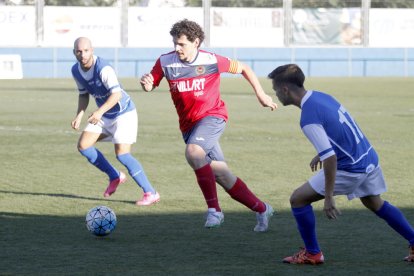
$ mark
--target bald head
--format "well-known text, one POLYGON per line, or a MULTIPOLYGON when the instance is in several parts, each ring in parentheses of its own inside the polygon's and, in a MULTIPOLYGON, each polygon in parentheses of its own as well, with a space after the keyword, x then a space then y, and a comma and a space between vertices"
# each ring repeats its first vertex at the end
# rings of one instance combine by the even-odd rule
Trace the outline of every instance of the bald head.
POLYGON ((74 50, 81 48, 85 48, 86 47, 88 48, 92 48, 92 44, 89 38, 85 37, 80 37, 76 39, 74 43, 74 50))
POLYGON ((82 69, 82 70, 86 71, 90 69, 92 66, 94 62, 93 53, 92 43, 91 43, 90 39, 89 39, 85 37, 80 37, 75 40, 73 52, 80 65, 82 69))

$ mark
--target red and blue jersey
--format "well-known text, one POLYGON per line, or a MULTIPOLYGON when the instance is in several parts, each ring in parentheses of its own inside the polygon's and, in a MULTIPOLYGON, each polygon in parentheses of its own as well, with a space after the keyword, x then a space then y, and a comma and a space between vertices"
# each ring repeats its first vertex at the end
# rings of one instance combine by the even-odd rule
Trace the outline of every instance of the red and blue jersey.
POLYGON ((232 73, 237 73, 238 62, 200 49, 197 56, 193 62, 189 63, 181 61, 175 52, 171 52, 163 55, 157 60, 151 72, 154 79, 154 86, 158 86, 164 76, 168 80, 169 86, 172 99, 178 113, 180 129, 183 133, 189 130, 201 119, 207 116, 214 116, 228 120, 228 113, 225 104, 222 100, 220 94, 220 74, 225 72, 232 73))

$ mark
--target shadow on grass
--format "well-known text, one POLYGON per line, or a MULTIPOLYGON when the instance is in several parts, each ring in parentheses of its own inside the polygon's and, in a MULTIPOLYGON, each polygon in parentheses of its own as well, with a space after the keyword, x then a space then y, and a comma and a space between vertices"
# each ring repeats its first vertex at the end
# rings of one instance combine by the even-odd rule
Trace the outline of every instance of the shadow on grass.
POLYGON ((57 86, 11 86, 13 85, 8 86, 2 85, 2 89, 5 90, 9 90, 15 92, 19 92, 36 91, 34 92, 42 91, 61 92, 72 92, 76 91, 76 89, 69 87, 69 88, 56 85, 57 86))
MULTIPOLYGON (((73 216, 69 217, 21 214, 8 212, 0 212, 0 274, 53 275, 231 275, 326 275, 413 275, 414 265, 401 261, 407 252, 406 242, 396 234, 382 221, 368 211, 354 210, 344 210, 340 219, 333 222, 324 218, 321 212, 316 212, 319 239, 327 261, 324 265, 315 267, 290 265, 280 263, 282 258, 296 251, 301 244, 295 223, 289 211, 279 212, 272 218, 270 231, 266 233, 253 233, 255 218, 251 212, 227 212, 225 223, 218 229, 204 229, 203 213, 172 213, 168 214, 151 213, 131 215, 117 214, 118 224, 114 232, 106 237, 98 238, 87 232, 84 222, 84 216, 73 216)), ((412 217, 414 213, 411 208, 403 211, 412 217)))
MULTIPOLYGON (((101 196, 100 198, 94 197, 88 197, 77 195, 72 194, 54 193, 46 193, 28 192, 14 191, 10 191, 0 190, 0 194, 7 194, 22 195, 43 196, 58 197, 76 199, 94 200, 95 201, 102 200, 101 196)), ((136 201, 116 200, 111 199, 112 202, 126 203, 130 203, 134 204, 135 202, 136 201)))

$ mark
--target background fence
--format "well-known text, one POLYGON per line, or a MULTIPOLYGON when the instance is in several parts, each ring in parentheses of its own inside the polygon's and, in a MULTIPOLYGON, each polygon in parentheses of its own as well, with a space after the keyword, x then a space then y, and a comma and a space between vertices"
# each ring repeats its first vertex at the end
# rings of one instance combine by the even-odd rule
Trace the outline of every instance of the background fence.
MULTIPOLYGON (((8 75, 2 72, 20 67, 12 62, 3 55, 17 55, 21 57, 21 66, 24 77, 70 77, 70 67, 74 60, 72 53, 72 43, 78 36, 86 36, 91 38, 97 53, 112 62, 121 77, 135 77, 149 70, 155 59, 161 54, 171 50, 173 45, 169 33, 170 26, 178 20, 185 18, 196 21, 205 28, 206 38, 203 48, 249 63, 260 76, 265 76, 270 69, 281 63, 294 62, 301 64, 310 76, 413 76, 412 46, 414 48, 414 9, 400 8, 374 8, 370 0, 335 1, 342 4, 341 8, 327 5, 333 1, 316 1, 322 4, 319 8, 298 7, 296 0, 262 1, 254 1, 259 7, 232 7, 214 6, 214 4, 236 2, 246 4, 253 1, 185 1, 181 0, 173 1, 162 0, 133 1, 129 0, 107 1, 108 6, 63 6, 47 5, 50 1, 38 0, 29 5, 29 1, 20 1, 23 5, 0 5, 0 32, 2 36, 0 43, 0 75, 8 75)), ((74 1, 62 1, 68 3, 74 1)))
MULTIPOLYGON (((384 76, 405 77, 414 76, 414 48, 367 48, 333 47, 321 48, 317 47, 307 48, 302 47, 298 48, 283 47, 281 48, 204 48, 222 55, 242 61, 251 66, 258 76, 264 77, 277 66, 286 63, 296 63, 300 65, 307 76, 348 77, 379 77, 384 76)), ((62 78, 71 77, 70 68, 76 61, 72 53, 72 48, 10 48, 1 50, 4 54, 20 54, 22 61, 23 75, 27 78, 62 78)), ((143 74, 150 71, 155 61, 161 54, 171 51, 172 48, 124 48, 96 48, 95 53, 109 60, 115 68, 120 77, 139 77, 143 74)))

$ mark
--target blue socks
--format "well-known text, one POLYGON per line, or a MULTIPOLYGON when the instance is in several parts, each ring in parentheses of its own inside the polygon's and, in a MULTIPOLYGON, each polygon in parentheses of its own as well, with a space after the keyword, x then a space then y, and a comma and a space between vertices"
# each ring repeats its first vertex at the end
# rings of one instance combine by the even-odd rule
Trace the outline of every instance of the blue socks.
POLYGON ((110 180, 111 181, 119 177, 120 174, 119 171, 114 168, 106 159, 101 152, 94 147, 90 147, 88 148, 83 150, 79 150, 80 153, 87 158, 89 162, 95 166, 103 172, 107 174, 110 180))
MULTIPOLYGON (((315 217, 313 211, 312 205, 307 205, 299 208, 292 208, 292 212, 295 218, 297 223, 298 229, 305 244, 306 249, 309 253, 314 254, 321 252, 316 238, 315 224, 315 217)), ((410 245, 414 245, 414 229, 409 223, 400 210, 386 201, 385 200, 383 206, 376 212, 375 212, 377 216, 385 220, 390 226, 392 228, 409 242, 410 245)))
MULTIPOLYGON (((152 186, 147 178, 145 173, 139 161, 134 158, 130 153, 125 153, 127 154, 118 155, 117 158, 128 170, 128 171, 131 176, 139 186, 143 189, 144 193, 149 192, 155 193, 155 190, 152 186)), ((86 149, 79 151, 82 155, 86 157, 88 161, 96 167, 103 172, 107 174, 110 180, 111 181, 119 177, 120 172, 113 167, 107 160, 101 152, 94 147, 90 147, 86 149)))
POLYGON ((311 205, 305 205, 307 206, 296 208, 292 208, 292 212, 296 220, 298 229, 304 242, 307 252, 312 254, 316 254, 320 252, 320 249, 316 238, 315 221, 315 216, 311 205))
POLYGON ((400 210, 386 201, 385 200, 383 206, 376 212, 376 215, 385 220, 390 226, 410 243, 410 245, 414 245, 414 230, 400 210))
POLYGON ((130 153, 125 153, 127 154, 118 155, 117 158, 128 170, 128 171, 131 176, 139 186, 143 189, 144 193, 151 192, 155 195, 155 190, 150 183, 141 165, 138 160, 133 157, 130 153))

